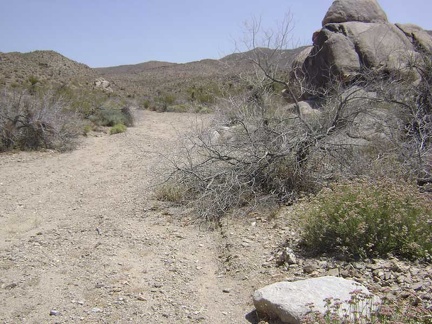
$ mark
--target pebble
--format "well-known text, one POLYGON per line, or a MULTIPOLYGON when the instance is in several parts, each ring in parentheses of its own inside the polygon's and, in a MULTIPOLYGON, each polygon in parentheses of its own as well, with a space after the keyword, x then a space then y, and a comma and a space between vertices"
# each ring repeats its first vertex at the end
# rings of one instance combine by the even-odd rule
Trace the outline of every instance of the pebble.
POLYGON ((411 288, 415 291, 419 291, 423 289, 423 287, 424 283, 422 282, 418 282, 420 283, 417 283, 413 285, 412 286, 411 288))
POLYGON ((14 283, 9 284, 4 287, 4 289, 12 289, 16 287, 17 287, 17 283, 13 282, 14 283))
POLYGON ((60 312, 56 310, 50 310, 50 316, 59 316, 60 314, 60 312))
POLYGON ((312 265, 307 265, 303 267, 303 272, 307 274, 312 274, 316 269, 316 267, 312 265))

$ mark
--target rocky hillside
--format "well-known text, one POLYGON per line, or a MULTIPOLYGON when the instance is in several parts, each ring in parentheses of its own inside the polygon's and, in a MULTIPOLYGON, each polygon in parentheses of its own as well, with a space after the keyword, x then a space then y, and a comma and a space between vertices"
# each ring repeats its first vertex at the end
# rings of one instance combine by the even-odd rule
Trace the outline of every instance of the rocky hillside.
POLYGON ((33 51, 35 52, 23 53, 14 52, 8 53, 0 53, 0 85, 24 85, 31 82, 56 83, 74 83, 77 85, 82 85, 94 79, 96 74, 95 71, 86 65, 73 61, 58 53, 53 51, 33 51))
POLYGON ((279 51, 275 52, 271 50, 262 48, 242 53, 237 53, 229 55, 219 60, 206 59, 199 61, 182 64, 155 61, 132 65, 128 65, 95 69, 95 72, 107 80, 113 81, 116 86, 119 93, 133 95, 147 95, 151 96, 161 92, 170 93, 178 93, 187 88, 199 85, 202 86, 217 86, 237 79, 240 74, 247 73, 253 70, 253 65, 252 60, 258 50, 261 54, 269 56, 273 52, 275 59, 280 61, 278 66, 284 66, 288 69, 296 55, 300 52, 302 48, 298 49, 279 51))
POLYGON ((252 71, 253 65, 251 59, 255 56, 257 51, 264 55, 274 54, 281 66, 289 67, 293 59, 301 49, 288 50, 275 52, 268 49, 257 49, 249 52, 231 54, 219 60, 206 59, 199 61, 182 64, 154 61, 131 65, 126 65, 93 69, 85 65, 69 59, 53 51, 36 51, 28 53, 0 53, 0 85, 28 85, 36 81, 45 84, 67 84, 77 87, 94 88, 94 80, 103 78, 109 82, 109 90, 123 97, 153 97, 162 93, 177 94, 186 93, 187 89, 195 86, 217 88, 222 84, 238 79, 239 75, 252 71))

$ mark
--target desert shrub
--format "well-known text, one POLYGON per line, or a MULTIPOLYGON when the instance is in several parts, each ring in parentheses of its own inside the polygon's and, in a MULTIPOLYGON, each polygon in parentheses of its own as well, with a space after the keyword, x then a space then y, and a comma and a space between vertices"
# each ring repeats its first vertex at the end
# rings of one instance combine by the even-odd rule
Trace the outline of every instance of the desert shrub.
POLYGON ((164 183, 156 187, 155 192, 155 198, 158 200, 176 203, 179 203, 183 201, 186 196, 185 188, 182 187, 179 183, 172 181, 164 183))
POLYGON ((98 109, 93 115, 88 118, 97 125, 102 126, 107 126, 112 127, 118 124, 122 124, 129 127, 133 126, 134 122, 133 116, 129 107, 120 108, 112 107, 103 107, 98 109))
POLYGON ((171 160, 176 181, 189 191, 198 215, 203 219, 209 221, 216 221, 234 208, 243 207, 254 208, 260 204, 290 203, 305 192, 310 193, 316 192, 320 187, 320 183, 314 180, 316 162, 302 161, 302 142, 299 136, 303 131, 303 125, 298 123, 289 112, 272 103, 272 93, 263 99, 266 104, 260 105, 246 97, 235 100, 227 100, 219 106, 212 125, 197 128, 183 139, 171 160))
POLYGON ((101 107, 109 100, 109 95, 101 91, 97 90, 84 89, 79 87, 73 87, 64 84, 54 89, 55 95, 65 99, 70 103, 70 110, 76 111, 78 113, 83 117, 87 119, 89 118, 101 107))
POLYGON ((126 126, 130 127, 134 126, 134 117, 132 112, 129 106, 124 106, 126 107, 121 108, 121 112, 123 116, 124 120, 125 127, 126 126))
POLYGON ((5 90, 0 100, 0 151, 4 151, 13 149, 30 150, 35 150, 43 148, 48 149, 54 149, 62 151, 73 148, 77 138, 82 132, 82 124, 77 113, 70 111, 68 102, 61 97, 56 95, 52 91, 41 92, 36 95, 31 95, 24 91, 20 90, 13 90, 9 91, 5 90))
POLYGON ((303 242, 306 248, 315 253, 337 253, 350 258, 362 258, 385 257, 390 254, 409 259, 421 258, 430 260, 432 249, 432 207, 430 197, 420 194, 415 186, 387 181, 359 181, 336 184, 324 190, 313 199, 305 215, 303 242))
POLYGON ((83 131, 83 135, 86 136, 93 130, 93 126, 88 124, 86 124, 85 126, 84 124, 83 131))
POLYGON ((145 99, 144 101, 143 99, 142 106, 141 104, 142 109, 149 109, 151 104, 149 99, 145 99))
POLYGON ((176 96, 170 93, 159 93, 159 95, 155 98, 155 102, 153 106, 152 105, 151 110, 159 112, 166 112, 168 109, 168 107, 174 105, 176 101, 176 96))
MULTIPOLYGON (((197 129, 186 137, 172 161, 176 173, 186 186, 190 186, 196 194, 195 203, 199 215, 206 220, 217 220, 232 209, 249 205, 252 209, 263 201, 286 204, 292 203, 305 194, 314 194, 332 182, 345 179, 354 179, 359 177, 415 180, 419 172, 410 164, 409 151, 402 149, 408 143, 403 139, 404 129, 394 115, 387 115, 375 106, 375 101, 360 87, 335 89, 319 102, 319 110, 312 107, 307 109, 295 104, 287 107, 270 82, 259 82, 242 96, 225 98, 218 104, 213 122, 197 129), (358 127, 363 118, 377 128, 376 137, 360 134, 358 127)), ((423 160, 428 160, 422 151, 423 160)))
POLYGON ((117 124, 111 127, 110 131, 110 135, 112 135, 125 132, 127 129, 127 128, 124 124, 120 123, 117 124))
POLYGON ((369 323, 373 324, 384 323, 408 323, 417 324, 421 323, 428 324, 432 323, 432 309, 425 307, 427 306, 419 302, 419 297, 414 294, 408 298, 410 302, 403 300, 397 300, 393 302, 384 297, 379 303, 373 295, 364 293, 359 290, 355 290, 350 293, 351 296, 349 300, 342 300, 331 298, 324 299, 325 305, 325 312, 323 313, 317 310, 314 304, 309 304, 305 305, 310 309, 309 313, 302 319, 302 323, 308 324, 317 323, 327 324, 350 323, 369 323))

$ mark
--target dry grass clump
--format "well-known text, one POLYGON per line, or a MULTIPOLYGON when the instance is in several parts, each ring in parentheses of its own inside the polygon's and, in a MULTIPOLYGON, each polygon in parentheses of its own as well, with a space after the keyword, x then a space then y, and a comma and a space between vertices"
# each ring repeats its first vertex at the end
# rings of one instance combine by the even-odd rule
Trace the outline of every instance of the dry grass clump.
POLYGON ((430 196, 419 193, 417 187, 402 183, 381 180, 373 182, 369 181, 347 182, 332 185, 329 189, 325 189, 311 201, 311 206, 306 213, 303 237, 303 242, 307 249, 317 254, 326 253, 334 253, 350 258, 362 258, 387 257, 389 254, 408 259, 420 259, 431 261, 432 247, 432 206, 430 196))
POLYGON ((173 181, 169 181, 158 186, 155 191, 155 198, 158 200, 170 202, 175 203, 179 203, 183 201, 184 201, 186 195, 185 188, 178 183, 177 183, 173 181))

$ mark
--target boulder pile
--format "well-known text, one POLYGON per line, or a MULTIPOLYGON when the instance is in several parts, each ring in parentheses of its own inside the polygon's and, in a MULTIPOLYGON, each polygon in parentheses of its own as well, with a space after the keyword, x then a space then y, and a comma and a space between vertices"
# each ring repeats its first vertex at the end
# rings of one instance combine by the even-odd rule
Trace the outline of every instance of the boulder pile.
POLYGON ((393 24, 389 22, 385 13, 376 0, 335 0, 322 21, 322 29, 313 34, 313 46, 305 50, 295 62, 294 68, 305 76, 307 83, 316 88, 324 88, 333 80, 349 82, 365 71, 370 70, 381 71, 387 74, 409 75, 415 77, 414 72, 410 70, 411 64, 419 53, 427 52, 432 53, 432 38, 429 33, 416 25, 408 24, 393 24))

